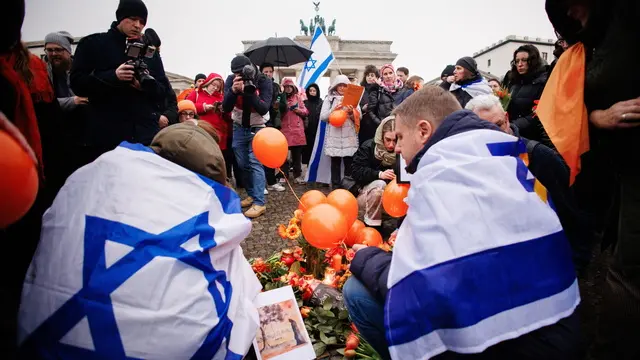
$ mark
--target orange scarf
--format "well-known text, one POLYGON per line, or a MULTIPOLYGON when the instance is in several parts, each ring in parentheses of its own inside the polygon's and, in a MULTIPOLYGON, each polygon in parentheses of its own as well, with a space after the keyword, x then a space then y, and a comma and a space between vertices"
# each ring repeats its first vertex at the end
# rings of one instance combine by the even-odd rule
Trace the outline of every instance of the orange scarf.
POLYGON ((586 60, 585 49, 583 43, 577 43, 565 51, 560 58, 546 85, 537 108, 536 112, 550 139, 566 162, 570 169, 570 185, 574 183, 575 179, 581 168, 581 155, 589 150, 588 114, 584 101, 584 89, 586 60))

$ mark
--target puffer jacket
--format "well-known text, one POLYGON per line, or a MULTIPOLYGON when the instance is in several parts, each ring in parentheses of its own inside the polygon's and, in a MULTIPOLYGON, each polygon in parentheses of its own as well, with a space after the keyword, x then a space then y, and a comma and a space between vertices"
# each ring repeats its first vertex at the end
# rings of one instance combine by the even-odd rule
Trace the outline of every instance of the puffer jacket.
MULTIPOLYGON (((324 153, 330 157, 351 157, 358 150, 358 137, 353 117, 349 117, 341 127, 335 127, 329 124, 326 126, 326 137, 324 147, 324 153)), ((324 100, 320 115, 320 121, 329 122, 329 117, 332 111, 341 105, 343 97, 336 92, 336 87, 341 84, 349 84, 348 78, 343 75, 339 75, 334 81, 330 89, 329 93, 324 100)), ((360 112, 359 105, 354 111, 360 112)))
POLYGON ((549 139, 539 119, 534 116, 533 108, 535 105, 534 101, 539 100, 546 84, 548 78, 548 74, 544 68, 536 71, 528 76, 516 76, 510 82, 511 101, 507 110, 511 122, 517 126, 522 136, 528 139, 538 141, 548 146, 553 148, 553 145, 549 139))
POLYGON ((380 124, 382 120, 389 116, 395 107, 399 105, 406 98, 405 93, 409 91, 409 89, 405 87, 400 88, 394 93, 389 92, 387 89, 375 84, 369 93, 369 101, 368 110, 375 129, 380 124))

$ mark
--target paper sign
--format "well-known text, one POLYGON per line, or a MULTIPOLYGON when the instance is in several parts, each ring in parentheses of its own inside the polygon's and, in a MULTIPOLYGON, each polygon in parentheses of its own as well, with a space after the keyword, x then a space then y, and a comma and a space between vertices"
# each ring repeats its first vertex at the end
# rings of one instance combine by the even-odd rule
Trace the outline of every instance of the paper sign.
POLYGON ((255 301, 259 316, 260 323, 254 344, 258 360, 308 360, 315 359, 316 355, 301 316, 292 287, 288 286, 258 294, 255 301))
POLYGON ((358 106, 364 93, 365 89, 364 87, 358 85, 348 84, 346 89, 344 95, 342 103, 343 106, 353 106, 355 109, 358 106))

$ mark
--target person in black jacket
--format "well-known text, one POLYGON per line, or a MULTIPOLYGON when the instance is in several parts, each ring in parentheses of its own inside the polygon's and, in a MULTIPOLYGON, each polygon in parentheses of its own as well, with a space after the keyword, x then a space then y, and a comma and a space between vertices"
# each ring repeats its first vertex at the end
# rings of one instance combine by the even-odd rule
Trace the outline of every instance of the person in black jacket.
POLYGON ((395 122, 394 116, 390 116, 382 121, 376 132, 374 139, 370 139, 361 144, 353 159, 352 168, 352 177, 358 186, 360 193, 358 197, 359 207, 365 209, 364 220, 365 224, 372 227, 380 227, 382 224, 382 195, 388 182, 396 178, 394 171, 396 162, 395 145, 396 145, 395 122))
POLYGON ((249 196, 240 203, 243 208, 252 207, 243 214, 250 218, 257 218, 266 212, 266 201, 264 192, 266 184, 265 172, 263 166, 257 159, 252 149, 252 141, 257 132, 264 129, 269 118, 269 112, 273 105, 272 97, 273 91, 273 81, 265 75, 258 72, 256 67, 249 58, 241 54, 231 60, 231 73, 226 80, 222 106, 224 112, 230 112, 233 123, 233 149, 241 172, 244 176, 243 182, 249 196), (254 74, 252 79, 242 79, 245 67, 249 73, 254 74), (253 83, 254 89, 244 86, 249 80, 253 83))
POLYGON ((535 105, 534 101, 539 100, 545 87, 548 76, 547 70, 541 59, 539 51, 535 46, 527 44, 520 47, 514 51, 509 83, 510 84, 509 91, 511 94, 511 100, 507 110, 512 123, 518 127, 523 137, 540 142, 553 148, 553 146, 539 120, 535 115, 533 109, 535 105))
POLYGON ((462 57, 456 63, 454 73, 455 82, 449 86, 449 90, 456 98, 462 107, 464 108, 469 101, 476 96, 486 94, 492 94, 493 92, 488 84, 479 72, 476 61, 471 57, 462 57))
POLYGON ((126 55, 127 39, 140 37, 147 20, 147 8, 141 0, 121 0, 116 13, 116 20, 107 32, 90 35, 82 39, 77 46, 70 76, 71 87, 76 95, 88 98, 87 142, 91 147, 94 158, 114 148, 122 141, 126 141, 148 145, 160 129, 177 122, 177 103, 176 96, 166 76, 160 56, 156 53, 150 58, 144 58, 150 75, 156 80, 143 87, 134 74, 134 67, 127 62, 131 59, 126 55))
POLYGON ((359 134, 358 132, 358 137, 360 144, 374 137, 378 124, 370 117, 369 96, 374 87, 377 87, 377 82, 380 77, 378 69, 373 65, 366 65, 364 76, 360 84, 365 88, 360 104, 363 114, 359 134))
POLYGON ((303 150, 302 155, 302 164, 309 164, 315 143, 319 122, 320 113, 323 102, 319 86, 314 83, 307 87, 306 92, 307 100, 304 101, 305 106, 309 112, 309 113, 305 120, 305 127, 306 145, 303 150))
MULTIPOLYGON (((281 128, 281 115, 279 111, 279 107, 281 92, 280 84, 275 81, 274 76, 274 66, 269 63, 263 63, 260 68, 261 71, 264 75, 272 80, 272 100, 273 104, 269 112, 269 120, 265 125, 269 127, 281 128)), ((272 169, 264 166, 264 169, 268 190, 280 192, 285 191, 285 187, 277 182, 275 169, 272 169)))
POLYGON ((390 63, 379 68, 381 77, 370 91, 368 97, 369 101, 368 105, 368 109, 371 119, 371 124, 377 129, 383 119, 387 118, 391 113, 395 107, 399 105, 406 97, 403 95, 410 90, 405 87, 403 82, 398 78, 394 69, 390 63))

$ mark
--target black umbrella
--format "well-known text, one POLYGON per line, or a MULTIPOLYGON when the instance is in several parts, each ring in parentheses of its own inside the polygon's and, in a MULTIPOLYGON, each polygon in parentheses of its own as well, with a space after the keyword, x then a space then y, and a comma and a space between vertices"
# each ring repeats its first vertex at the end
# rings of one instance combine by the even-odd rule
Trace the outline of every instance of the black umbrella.
POLYGON ((275 66, 284 66, 286 67, 300 63, 307 62, 313 53, 310 49, 287 37, 271 37, 267 39, 257 42, 243 53, 250 58, 253 63, 260 66, 265 63, 269 63, 275 66))

